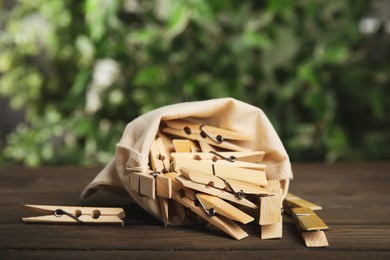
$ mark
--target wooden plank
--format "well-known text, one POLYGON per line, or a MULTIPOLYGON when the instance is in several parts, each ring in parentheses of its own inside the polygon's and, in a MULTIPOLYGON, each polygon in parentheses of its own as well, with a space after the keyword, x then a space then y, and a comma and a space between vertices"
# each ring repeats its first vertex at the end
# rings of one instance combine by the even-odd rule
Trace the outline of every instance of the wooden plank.
MULTIPOLYGON (((5 249, 0 252, 1 259, 25 259, 29 258, 38 259, 96 259, 181 259, 193 259, 199 256, 199 251, 187 250, 173 250, 169 248, 158 250, 110 250, 106 249, 100 250, 67 250, 65 258, 64 251, 56 249, 44 250, 46 249, 21 250, 5 249)), ((289 249, 283 251, 283 257, 287 259, 303 259, 307 258, 318 259, 340 259, 353 260, 362 258, 371 259, 390 259, 390 251, 362 251, 350 251, 345 250, 341 251, 327 250, 299 250, 289 249)), ((246 251, 244 250, 225 250, 223 253, 225 259, 258 259, 259 255, 259 250, 246 251)), ((220 259, 222 249, 216 249, 214 250, 201 250, 202 259, 220 259)), ((269 259, 279 259, 281 254, 280 250, 262 250, 261 253, 262 258, 269 259)))
POLYGON ((338 163, 333 165, 319 164, 293 164, 295 178, 291 186, 292 192, 319 203, 325 208, 320 214, 333 228, 326 233, 332 250, 313 249, 309 250, 301 250, 304 245, 297 235, 296 228, 289 218, 285 218, 283 240, 261 242, 258 238, 258 228, 253 223, 246 225, 249 236, 241 243, 222 235, 211 228, 205 229, 192 226, 169 227, 165 229, 158 225, 157 221, 136 205, 127 205, 126 200, 101 192, 83 201, 79 201, 78 194, 94 177, 100 169, 94 168, 60 167, 48 167, 32 169, 26 169, 18 167, 0 167, 0 207, 5 214, 0 214, 0 255, 5 252, 11 252, 16 254, 25 252, 29 257, 39 255, 37 252, 44 252, 51 256, 53 251, 63 253, 66 249, 67 255, 78 257, 88 247, 88 256, 94 255, 141 254, 146 257, 154 254, 164 257, 165 253, 182 256, 189 256, 202 250, 202 256, 218 256, 223 250, 227 257, 257 257, 260 251, 265 257, 276 258, 282 248, 284 256, 344 259, 355 259, 364 256, 371 259, 388 259, 390 254, 389 203, 388 188, 390 167, 390 163, 338 163), (131 213, 126 219, 124 227, 36 225, 28 225, 21 223, 20 219, 25 213, 20 205, 27 203, 38 203, 79 205, 77 204, 116 206, 120 203, 129 207, 125 211, 131 213), (105 234, 103 238, 97 234, 105 234), (187 244, 190 237, 191 245, 187 244))
MULTIPOLYGON (((197 226, 171 226, 164 228, 156 221, 150 218, 150 224, 127 225, 125 220, 125 226, 96 226, 64 225, 30 225, 22 223, 19 218, 15 218, 12 225, 0 225, 0 233, 1 249, 7 249, 22 250, 28 248, 74 250, 100 250, 105 249, 110 250, 165 250, 169 249, 174 250, 215 250, 233 250, 244 251, 252 250, 256 251, 263 250, 284 250, 304 251, 304 243, 299 236, 295 224, 285 225, 283 239, 279 240, 260 241, 258 227, 249 223, 246 230, 250 237, 245 238, 245 243, 238 243, 234 240, 217 232, 197 226), (53 239, 53 234, 57 235, 53 239), (91 237, 95 239, 87 239, 91 237)), ((384 251, 389 250, 390 228, 378 225, 345 225, 338 225, 326 233, 331 246, 332 251, 357 251, 361 253, 363 248, 364 252, 373 251, 384 251)))

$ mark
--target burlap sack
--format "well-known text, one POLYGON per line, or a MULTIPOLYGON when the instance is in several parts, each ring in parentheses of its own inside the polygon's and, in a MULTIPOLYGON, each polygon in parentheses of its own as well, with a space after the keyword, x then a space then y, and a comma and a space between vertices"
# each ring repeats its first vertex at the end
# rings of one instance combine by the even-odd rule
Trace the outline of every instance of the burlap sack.
POLYGON ((116 193, 129 193, 134 200, 145 210, 158 219, 162 221, 158 200, 154 200, 143 197, 130 189, 129 175, 136 172, 145 174, 148 167, 148 161, 151 144, 157 133, 161 120, 168 120, 182 118, 191 118, 201 123, 235 131, 254 137, 254 141, 239 142, 240 146, 256 151, 265 151, 264 163, 267 165, 266 172, 268 179, 284 180, 284 195, 287 191, 289 180, 293 177, 288 155, 279 137, 267 117, 261 109, 232 98, 224 98, 211 100, 176 104, 156 109, 137 118, 128 124, 125 129, 122 137, 116 146, 116 155, 84 190, 80 196, 87 197, 99 189, 103 189, 116 193))

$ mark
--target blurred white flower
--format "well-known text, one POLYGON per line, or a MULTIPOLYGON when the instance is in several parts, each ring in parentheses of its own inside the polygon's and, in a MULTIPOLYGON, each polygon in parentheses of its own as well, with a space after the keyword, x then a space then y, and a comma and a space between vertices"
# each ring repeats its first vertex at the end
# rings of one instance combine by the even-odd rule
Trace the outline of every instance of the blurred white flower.
POLYGON ((378 18, 372 17, 366 17, 361 20, 359 24, 359 30, 364 34, 372 34, 378 31, 378 30, 380 26, 380 21, 378 18))
POLYGON ((120 68, 118 63, 112 59, 104 59, 97 61, 95 66, 91 84, 89 85, 88 90, 86 94, 86 104, 85 111, 88 113, 93 113, 97 111, 101 106, 101 95, 104 90, 108 87, 113 84, 118 77, 119 76, 120 68))

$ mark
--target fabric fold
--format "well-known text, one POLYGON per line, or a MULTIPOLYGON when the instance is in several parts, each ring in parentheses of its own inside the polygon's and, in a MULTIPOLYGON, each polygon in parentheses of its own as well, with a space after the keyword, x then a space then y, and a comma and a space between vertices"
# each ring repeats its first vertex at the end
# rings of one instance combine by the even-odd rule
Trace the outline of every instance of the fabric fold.
POLYGON ((231 130, 254 137, 254 141, 242 141, 237 144, 250 150, 259 151, 265 151, 266 174, 269 179, 288 180, 293 177, 288 155, 280 139, 268 118, 261 109, 251 105, 232 98, 223 98, 219 99, 182 103, 166 106, 149 112, 128 123, 121 138, 117 144, 115 156, 83 191, 81 196, 86 197, 92 194, 97 190, 102 189, 117 193, 127 192, 143 208, 152 215, 161 220, 161 214, 157 200, 150 200, 129 189, 129 175, 135 172, 145 174, 148 167, 148 161, 150 148, 157 133, 162 120, 168 120, 186 118, 205 124, 231 130))

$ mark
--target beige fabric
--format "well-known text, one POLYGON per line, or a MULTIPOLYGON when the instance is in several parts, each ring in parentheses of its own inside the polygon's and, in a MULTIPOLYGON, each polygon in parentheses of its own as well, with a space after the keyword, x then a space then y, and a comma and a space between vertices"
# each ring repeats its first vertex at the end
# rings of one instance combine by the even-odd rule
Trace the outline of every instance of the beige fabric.
POLYGON ((223 98, 211 100, 176 104, 156 109, 137 118, 128 124, 125 129, 122 137, 116 147, 116 155, 85 189, 81 196, 84 197, 88 196, 99 189, 109 189, 118 193, 128 192, 136 202, 148 212, 157 218, 161 220, 161 217, 158 200, 153 200, 142 197, 129 189, 129 175, 135 172, 145 174, 148 167, 148 156, 152 142, 157 133, 161 120, 168 120, 189 117, 202 123, 239 132, 248 135, 255 136, 254 141, 238 143, 243 147, 253 150, 261 150, 266 152, 265 163, 267 164, 266 171, 268 179, 286 179, 288 188, 288 180, 293 178, 290 161, 286 151, 279 137, 266 116, 262 110, 246 103, 230 98, 223 98))

